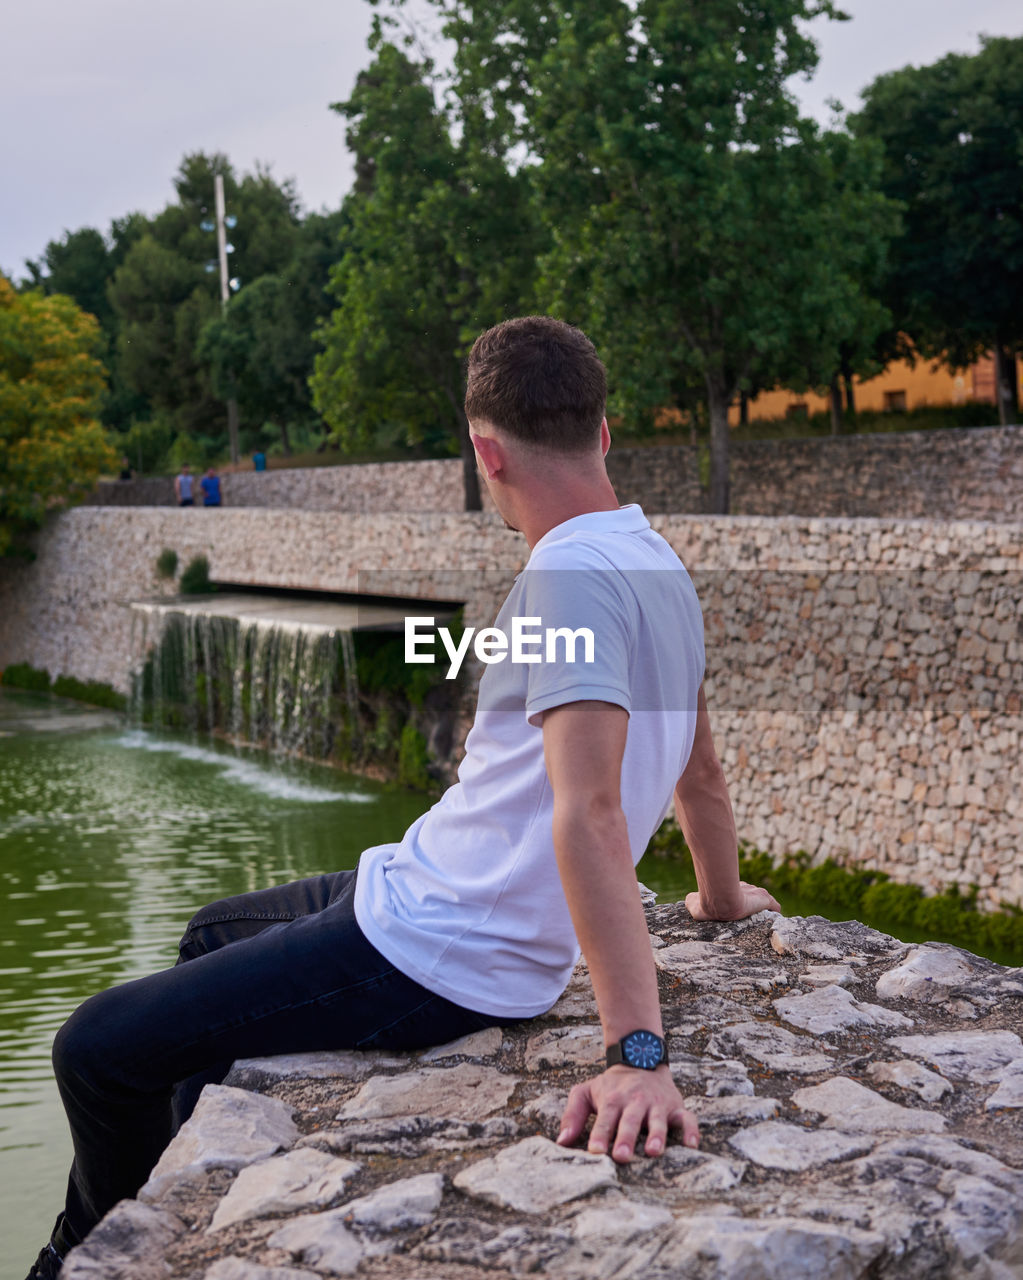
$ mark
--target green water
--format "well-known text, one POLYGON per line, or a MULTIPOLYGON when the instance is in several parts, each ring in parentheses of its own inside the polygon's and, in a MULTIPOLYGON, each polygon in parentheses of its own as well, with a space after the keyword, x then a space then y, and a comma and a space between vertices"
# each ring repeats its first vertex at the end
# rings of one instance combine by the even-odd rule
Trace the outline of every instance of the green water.
POLYGON ((126 730, 119 718, 55 698, 3 690, 0 694, 0 1236, 0 1280, 23 1280, 63 1199, 71 1150, 48 1059, 55 1030, 79 1002, 98 990, 171 964, 182 927, 194 911, 212 899, 317 873, 354 866, 361 849, 399 836, 428 803, 422 796, 344 775, 322 766, 277 762, 262 752, 236 753, 227 747, 126 730))

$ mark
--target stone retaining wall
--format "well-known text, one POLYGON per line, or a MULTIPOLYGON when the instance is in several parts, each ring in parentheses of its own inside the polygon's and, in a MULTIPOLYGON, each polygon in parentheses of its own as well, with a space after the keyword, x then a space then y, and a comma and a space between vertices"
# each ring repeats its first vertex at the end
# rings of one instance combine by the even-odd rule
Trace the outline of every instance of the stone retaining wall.
POLYGON ((681 905, 652 908, 648 920, 674 1079, 701 1128, 699 1149, 685 1146, 674 1131, 662 1156, 624 1163, 555 1143, 570 1087, 603 1067, 603 1038, 587 973, 581 966, 563 997, 545 1017, 503 1029, 494 1027, 421 1053, 323 1052, 239 1062, 223 1086, 210 1085, 137 1196, 119 1203, 66 1261, 61 1280, 307 1280, 344 1274, 392 1280, 507 1280, 537 1273, 563 1280, 603 1280, 610 1276, 700 1280, 1011 1280, 1023 1266, 1023 1041, 1023 970, 1009 970, 949 946, 912 947, 860 925, 762 914, 733 925, 695 924, 681 905))
MULTIPOLYGON (((653 522, 691 567, 706 617, 709 700, 742 838, 778 856, 801 848, 933 889, 953 883, 980 886, 982 904, 1023 903, 1023 802, 1018 781, 1023 745, 1023 526, 1003 524, 656 516, 653 522)), ((456 514, 348 515, 293 510, 78 509, 55 518, 39 538, 36 562, 0 569, 0 664, 22 661, 126 689, 132 650, 132 616, 127 603, 167 590, 154 572, 163 547, 175 548, 182 564, 199 551, 209 555, 213 578, 229 583, 465 600, 467 623, 486 625, 526 555, 525 543, 493 516, 456 514)))
MULTIPOLYGON (((732 512, 747 515, 964 519, 1023 521, 1023 426, 772 441, 732 442, 732 512)), ((379 463, 317 468, 233 473, 224 477, 225 500, 230 506, 284 507, 352 513, 458 511, 463 507, 460 460, 379 463)), ((700 465, 698 450, 674 447, 614 447, 608 457, 609 474, 623 503, 637 501, 649 512, 702 512, 706 507, 699 483, 700 465)), ((104 483, 91 501, 95 505, 175 505, 171 478, 104 483)))

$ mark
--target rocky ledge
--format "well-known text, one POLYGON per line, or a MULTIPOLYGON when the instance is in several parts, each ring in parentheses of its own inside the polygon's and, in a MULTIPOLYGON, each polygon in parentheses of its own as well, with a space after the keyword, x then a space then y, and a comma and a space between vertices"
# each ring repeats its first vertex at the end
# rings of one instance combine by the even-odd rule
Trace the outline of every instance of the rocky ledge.
POLYGON ((136 1200, 120 1203, 68 1259, 63 1280, 303 1280, 336 1275, 472 1280, 542 1271, 560 1279, 637 1275, 647 1280, 851 1280, 862 1277, 1006 1279, 1023 1275, 1023 974, 939 943, 910 946, 861 925, 764 913, 733 925, 695 924, 679 904, 648 910, 676 1079, 702 1124, 699 1151, 672 1144, 661 1159, 639 1158, 627 1166, 553 1143, 567 1090, 602 1062, 601 1037, 589 980, 581 968, 558 1005, 544 1018, 416 1054, 339 1053, 239 1062, 223 1087, 209 1087, 136 1200))

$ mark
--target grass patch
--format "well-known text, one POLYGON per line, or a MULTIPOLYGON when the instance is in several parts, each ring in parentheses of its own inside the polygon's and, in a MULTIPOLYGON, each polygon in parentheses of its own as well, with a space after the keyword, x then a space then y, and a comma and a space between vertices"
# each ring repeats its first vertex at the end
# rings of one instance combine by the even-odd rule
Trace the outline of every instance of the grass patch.
POLYGON ((118 711, 126 711, 128 698, 104 682, 96 681, 81 681, 74 677, 61 675, 53 682, 52 691, 59 696, 118 711))
MULTIPOLYGON (((843 867, 831 860, 811 867, 809 854, 804 850, 778 861, 740 841, 740 878, 766 887, 777 896, 788 895, 842 911, 872 926, 895 932, 902 928, 925 933, 937 940, 951 942, 982 954, 998 953, 1004 963, 1023 964, 1023 911, 1006 902, 997 913, 978 910, 976 887, 963 894, 955 884, 936 895, 927 896, 920 887, 892 882, 886 873, 843 867)), ((681 831, 670 820, 661 825, 650 846, 652 856, 689 861, 691 856, 681 831)))
POLYGON ((82 681, 73 676, 61 675, 52 681, 47 670, 34 668, 29 663, 11 664, 0 673, 0 685, 35 692, 51 692, 58 696, 93 705, 123 712, 127 706, 127 697, 108 684, 98 681, 82 681))
POLYGON ((8 687, 37 692, 50 692, 51 682, 48 671, 32 667, 28 662, 8 665, 0 674, 0 683, 8 687))

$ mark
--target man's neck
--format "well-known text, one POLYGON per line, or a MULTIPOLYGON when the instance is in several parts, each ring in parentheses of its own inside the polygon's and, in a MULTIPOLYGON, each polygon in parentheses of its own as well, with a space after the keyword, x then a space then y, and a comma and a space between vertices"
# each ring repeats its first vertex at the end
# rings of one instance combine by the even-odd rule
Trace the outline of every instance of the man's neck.
POLYGON ((578 516, 595 512, 618 510, 620 505, 610 482, 605 476, 599 481, 579 485, 565 484, 545 486, 524 500, 518 513, 518 526, 531 549, 552 529, 578 516))

